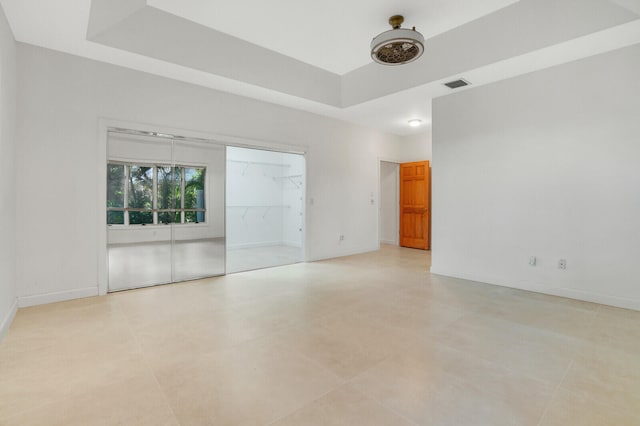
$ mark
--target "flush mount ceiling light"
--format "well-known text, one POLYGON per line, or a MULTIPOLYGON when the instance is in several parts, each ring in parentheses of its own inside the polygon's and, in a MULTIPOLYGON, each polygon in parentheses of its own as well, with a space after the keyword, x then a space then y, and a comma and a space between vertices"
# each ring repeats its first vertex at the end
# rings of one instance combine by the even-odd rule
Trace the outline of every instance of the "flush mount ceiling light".
POLYGON ((414 29, 402 29, 400 25, 404 22, 404 17, 400 15, 395 15, 389 18, 389 23, 393 29, 382 33, 375 37, 371 43, 371 55, 374 61, 386 65, 400 65, 412 62, 419 58, 424 51, 424 36, 414 29))
POLYGON ((412 127, 418 127, 421 125, 422 121, 423 120, 417 119, 412 119, 408 121, 408 124, 412 127))

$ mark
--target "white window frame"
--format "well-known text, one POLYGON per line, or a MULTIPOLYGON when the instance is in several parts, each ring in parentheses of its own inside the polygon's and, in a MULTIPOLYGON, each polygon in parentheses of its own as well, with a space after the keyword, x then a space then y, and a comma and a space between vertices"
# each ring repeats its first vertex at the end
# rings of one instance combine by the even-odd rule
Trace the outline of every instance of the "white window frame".
POLYGON ((144 226, 173 224, 184 225, 206 225, 208 217, 207 210, 207 167, 203 165, 183 164, 153 164, 141 162, 131 162, 110 160, 107 165, 124 165, 124 182, 125 182, 123 194, 124 198, 123 203, 123 207, 106 207, 107 212, 112 211, 123 211, 124 219, 124 224, 106 224, 109 226, 119 227, 132 226, 144 226), (132 166, 152 168, 153 185, 152 186, 152 209, 129 208, 129 186, 130 170, 132 166), (158 209, 158 167, 180 168, 181 178, 181 188, 180 207, 173 209, 158 209), (199 169, 203 169, 205 177, 204 184, 204 208, 200 209, 185 209, 185 203, 186 175, 185 168, 199 169), (131 211, 140 212, 153 212, 153 223, 145 224, 131 224, 129 214, 131 211), (159 223, 159 213, 177 213, 180 212, 180 222, 159 223), (185 222, 187 212, 204 213, 205 219, 203 222, 185 222))

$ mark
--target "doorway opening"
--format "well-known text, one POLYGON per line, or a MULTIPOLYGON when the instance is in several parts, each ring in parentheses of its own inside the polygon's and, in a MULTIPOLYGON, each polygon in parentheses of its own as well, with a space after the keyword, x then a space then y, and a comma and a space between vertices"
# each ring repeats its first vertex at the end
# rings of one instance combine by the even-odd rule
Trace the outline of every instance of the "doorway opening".
POLYGON ((384 161, 380 161, 380 180, 379 225, 379 239, 381 244, 399 245, 399 214, 400 192, 399 173, 400 167, 398 163, 384 161))
POLYGON ((304 155, 228 146, 227 153, 226 201, 227 273, 237 272, 296 263, 304 261, 304 216, 305 164, 304 155))
POLYGON ((430 162, 426 161, 405 163, 381 160, 379 172, 380 181, 379 228, 379 243, 425 250, 430 250, 431 225, 430 162))

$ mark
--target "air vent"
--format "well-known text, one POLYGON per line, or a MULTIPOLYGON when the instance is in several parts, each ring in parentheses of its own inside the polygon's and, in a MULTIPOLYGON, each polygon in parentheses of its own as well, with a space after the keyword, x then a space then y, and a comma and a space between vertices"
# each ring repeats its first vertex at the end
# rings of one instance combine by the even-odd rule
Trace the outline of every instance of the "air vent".
POLYGON ((454 89, 466 86, 470 84, 470 83, 462 79, 459 79, 457 80, 446 83, 445 82, 445 86, 450 87, 448 88, 454 89))

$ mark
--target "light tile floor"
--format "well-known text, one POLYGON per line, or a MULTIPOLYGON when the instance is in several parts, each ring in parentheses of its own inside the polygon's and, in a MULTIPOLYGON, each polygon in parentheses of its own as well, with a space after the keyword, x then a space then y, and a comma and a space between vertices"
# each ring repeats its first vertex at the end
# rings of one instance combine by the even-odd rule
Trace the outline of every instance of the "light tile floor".
POLYGON ((303 249, 300 247, 296 247, 281 245, 266 246, 245 248, 228 248, 226 255, 226 261, 227 273, 231 273, 292 264, 301 262, 303 258, 303 249))
POLYGON ((20 310, 0 348, 0 425, 177 425, 640 425, 640 313, 428 274, 428 256, 425 252, 386 246, 377 252, 314 263, 293 265, 20 310))

